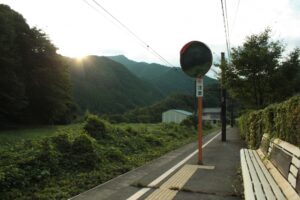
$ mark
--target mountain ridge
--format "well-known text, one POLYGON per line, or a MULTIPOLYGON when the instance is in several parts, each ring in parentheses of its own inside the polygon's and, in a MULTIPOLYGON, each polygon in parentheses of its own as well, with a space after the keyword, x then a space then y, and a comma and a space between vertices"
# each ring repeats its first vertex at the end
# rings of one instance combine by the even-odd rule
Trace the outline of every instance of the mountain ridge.
MULTIPOLYGON (((177 68, 173 67, 173 68, 158 64, 154 63, 137 62, 129 59, 123 55, 118 55, 116 56, 109 56, 109 58, 124 65, 131 72, 141 79, 150 83, 167 96, 174 93, 180 93, 190 95, 194 95, 195 85, 195 79, 188 76, 180 69, 182 68, 177 68)), ((211 78, 207 76, 204 76, 204 85, 207 86, 214 84, 219 84, 218 80, 211 78)))
POLYGON ((161 99, 163 95, 150 84, 138 78, 122 65, 106 57, 100 56, 87 56, 86 58, 79 62, 73 59, 70 60, 70 74, 73 87, 73 95, 75 100, 80 107, 82 111, 88 110, 99 114, 110 113, 121 113, 139 106, 143 106, 148 105, 156 101, 161 99))

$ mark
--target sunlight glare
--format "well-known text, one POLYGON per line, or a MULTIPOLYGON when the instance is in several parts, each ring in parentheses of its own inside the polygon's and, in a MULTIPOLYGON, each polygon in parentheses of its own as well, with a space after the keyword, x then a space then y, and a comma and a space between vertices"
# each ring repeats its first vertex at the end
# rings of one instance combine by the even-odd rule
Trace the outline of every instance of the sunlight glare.
POLYGON ((61 54, 61 55, 69 57, 74 59, 79 62, 83 60, 88 56, 87 54, 80 51, 78 51, 73 49, 70 49, 66 50, 58 50, 57 53, 61 54))
POLYGON ((81 55, 73 57, 77 62, 81 62, 88 56, 86 55, 81 55))

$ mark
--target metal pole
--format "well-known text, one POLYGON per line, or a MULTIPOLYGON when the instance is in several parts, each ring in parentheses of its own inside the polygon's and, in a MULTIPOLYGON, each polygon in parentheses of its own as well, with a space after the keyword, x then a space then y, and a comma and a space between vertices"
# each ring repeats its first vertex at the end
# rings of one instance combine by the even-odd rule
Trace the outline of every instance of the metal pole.
POLYGON ((202 98, 200 95, 198 98, 198 164, 203 164, 202 155, 202 98))
POLYGON ((230 124, 232 128, 234 125, 234 113, 233 100, 231 100, 231 115, 230 113, 231 117, 231 123, 230 124))
POLYGON ((222 97, 221 108, 221 112, 222 128, 222 141, 226 141, 226 91, 223 87, 222 90, 222 97))
MULTIPOLYGON (((197 103, 198 99, 197 98, 197 94, 194 99, 194 112, 195 116, 197 116, 198 108, 197 107, 197 103)), ((194 92, 195 95, 197 92, 197 79, 195 79, 194 92)), ((195 120, 195 119, 196 118, 192 119, 195 120)))
POLYGON ((222 141, 226 141, 226 91, 224 86, 225 76, 225 69, 224 69, 226 64, 225 61, 225 54, 223 51, 221 54, 221 112, 222 130, 222 141))

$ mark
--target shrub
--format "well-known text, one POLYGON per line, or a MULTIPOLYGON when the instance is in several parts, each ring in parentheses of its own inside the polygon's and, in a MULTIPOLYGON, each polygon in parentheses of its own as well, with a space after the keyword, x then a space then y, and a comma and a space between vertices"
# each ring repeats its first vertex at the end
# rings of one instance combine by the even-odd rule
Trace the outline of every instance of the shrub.
POLYGON ((85 122, 84 129, 90 136, 98 140, 104 139, 108 138, 109 134, 108 133, 110 128, 110 124, 106 121, 102 119, 101 119, 96 115, 89 114, 86 118, 85 122))
POLYGON ((26 175, 25 171, 19 168, 14 165, 9 165, 9 166, 2 168, 2 169, 0 173, 0 193, 6 191, 7 191, 11 188, 23 188, 27 183, 26 175))
POLYGON ((69 138, 68 134, 60 134, 51 138, 53 143, 57 150, 61 152, 62 153, 67 153, 71 151, 72 144, 69 138))
POLYGON ((35 167, 37 170, 35 176, 38 180, 42 179, 42 178, 48 174, 48 173, 41 172, 45 170, 49 172, 49 175, 53 173, 54 174, 58 172, 59 171, 58 168, 59 163, 58 156, 59 156, 58 153, 52 144, 50 139, 48 138, 46 138, 41 141, 41 145, 40 150, 37 155, 37 156, 27 163, 26 161, 24 164, 25 165, 29 165, 35 167))
POLYGON ((110 147, 112 148, 108 148, 107 151, 106 155, 107 159, 111 162, 118 162, 125 163, 127 160, 126 156, 124 155, 120 149, 115 147, 110 147))
MULTIPOLYGON (((104 124, 105 134, 109 134, 108 138, 97 140, 90 136, 81 124, 77 129, 65 130, 59 131, 58 135, 41 139, 29 140, 16 144, 11 148, 0 149, 1 160, 0 165, 0 192, 1 200, 10 199, 66 199, 87 189, 104 182, 133 168, 141 165, 148 161, 182 145, 192 141, 194 138, 191 133, 196 131, 177 124, 135 125, 112 125, 100 119, 104 124), (174 137, 169 134, 174 134, 174 137)), ((85 123, 90 120, 88 116, 85 123)), ((99 117, 95 117, 97 122, 99 117)))
POLYGON ((300 146, 300 96, 297 96, 279 104, 273 104, 269 106, 264 109, 256 111, 251 111, 243 115, 238 119, 238 123, 242 137, 246 140, 247 143, 250 148, 258 148, 263 134, 268 133, 271 138, 276 137, 291 143, 295 145, 300 146))
POLYGON ((160 146, 162 145, 162 141, 159 139, 159 135, 154 135, 150 134, 146 136, 145 137, 145 141, 149 144, 150 144, 151 147, 155 147, 160 146))
POLYGON ((197 118, 194 116, 190 116, 188 117, 181 122, 180 125, 188 127, 192 127, 196 128, 197 126, 197 118))
POLYGON ((76 137, 72 145, 72 158, 74 166, 76 169, 92 169, 96 167, 99 161, 99 159, 95 151, 94 145, 92 139, 93 138, 91 138, 85 134, 79 135, 81 136, 76 137))
POLYGON ((213 126, 211 122, 209 121, 203 121, 203 125, 202 125, 204 130, 208 130, 213 128, 213 126))

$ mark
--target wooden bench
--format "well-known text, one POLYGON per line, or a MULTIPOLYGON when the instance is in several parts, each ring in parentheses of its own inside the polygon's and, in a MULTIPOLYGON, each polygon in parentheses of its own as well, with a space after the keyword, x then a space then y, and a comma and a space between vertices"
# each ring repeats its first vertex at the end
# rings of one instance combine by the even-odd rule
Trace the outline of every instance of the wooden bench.
POLYGON ((244 194, 246 200, 254 200, 275 199, 282 200, 286 199, 291 200, 299 200, 300 188, 300 170, 299 172, 300 164, 300 149, 297 147, 287 142, 277 139, 269 139, 268 135, 265 134, 262 139, 260 147, 256 150, 246 149, 241 149, 240 152, 242 173, 244 185, 244 194))

